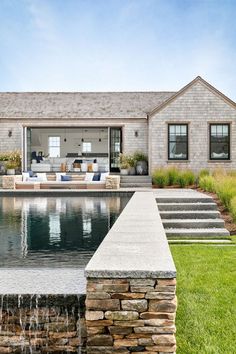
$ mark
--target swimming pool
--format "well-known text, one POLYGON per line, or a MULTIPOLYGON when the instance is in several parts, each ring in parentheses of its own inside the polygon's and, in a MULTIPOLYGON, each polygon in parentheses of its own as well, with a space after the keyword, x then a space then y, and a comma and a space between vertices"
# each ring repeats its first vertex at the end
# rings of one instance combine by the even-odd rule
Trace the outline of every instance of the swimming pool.
POLYGON ((0 267, 75 267, 84 268, 95 251, 131 197, 122 195, 101 197, 91 196, 56 196, 2 196, 0 199, 0 267))

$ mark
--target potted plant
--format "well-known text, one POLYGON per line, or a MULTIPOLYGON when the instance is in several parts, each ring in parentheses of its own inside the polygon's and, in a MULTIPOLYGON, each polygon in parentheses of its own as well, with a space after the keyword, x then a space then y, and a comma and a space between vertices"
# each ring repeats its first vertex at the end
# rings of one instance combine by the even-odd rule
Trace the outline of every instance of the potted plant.
POLYGON ((134 154, 134 158, 136 163, 136 171, 137 175, 147 175, 148 173, 148 159, 147 155, 140 151, 136 151, 134 154))
POLYGON ((129 175, 135 175, 136 173, 136 162, 133 156, 132 155, 128 155, 130 156, 127 156, 127 160, 129 167, 128 166, 128 171, 129 175))
POLYGON ((128 175, 129 169, 128 157, 123 154, 120 154, 119 158, 120 162, 120 171, 121 175, 128 175))
POLYGON ((8 160, 9 157, 7 153, 0 153, 0 173, 1 175, 5 174, 6 170, 6 164, 8 160))
POLYGON ((13 161, 10 160, 6 163, 7 175, 15 175, 15 170, 17 167, 16 163, 13 161))

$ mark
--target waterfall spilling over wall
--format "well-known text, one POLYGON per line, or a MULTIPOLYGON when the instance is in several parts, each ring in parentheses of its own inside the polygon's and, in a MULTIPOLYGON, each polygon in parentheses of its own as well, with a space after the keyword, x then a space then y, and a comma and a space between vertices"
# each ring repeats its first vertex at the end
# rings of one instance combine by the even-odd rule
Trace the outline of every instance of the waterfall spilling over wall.
POLYGON ((41 353, 82 353, 86 335, 84 323, 84 295, 0 295, 0 353, 28 353, 32 354, 41 353))

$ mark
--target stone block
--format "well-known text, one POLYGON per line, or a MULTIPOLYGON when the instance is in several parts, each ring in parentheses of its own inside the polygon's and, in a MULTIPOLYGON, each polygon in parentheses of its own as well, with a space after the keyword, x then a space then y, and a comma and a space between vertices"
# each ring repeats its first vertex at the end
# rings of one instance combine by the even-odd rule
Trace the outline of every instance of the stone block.
POLYGON ((145 295, 144 293, 136 293, 128 292, 126 293, 117 293, 111 294, 111 298, 114 299, 120 299, 124 300, 133 299, 142 299, 146 296, 145 295))
POLYGON ((160 292, 154 291, 156 292, 147 292, 145 296, 146 299, 173 299, 175 297, 175 293, 160 292))
POLYGON ((139 316, 138 312, 132 311, 106 311, 105 314, 105 318, 109 320, 122 321, 129 321, 136 320, 140 317, 139 316))
MULTIPOLYGON (((157 345, 153 346, 147 346, 145 347, 146 351, 149 351, 153 353, 154 352, 158 352, 160 354, 160 352, 171 354, 175 354, 176 349, 176 345, 170 346, 164 346, 160 345, 156 346, 157 345)), ((144 353, 146 354, 146 352, 144 353)))
POLYGON ((105 292, 99 292, 96 291, 92 292, 87 292, 86 297, 88 299, 107 299, 111 298, 111 295, 109 293, 105 292))
POLYGON ((128 334, 132 333, 132 327, 123 327, 115 326, 112 326, 108 327, 108 328, 111 335, 119 334, 124 335, 130 335, 128 334))
POLYGON ((149 291, 152 292, 150 291, 154 291, 154 286, 131 286, 130 289, 131 292, 138 293, 145 293, 149 291))
POLYGON ((103 334, 107 331, 106 330, 104 326, 91 327, 93 326, 88 326, 87 328, 87 332, 88 336, 93 336, 99 334, 103 334))
POLYGON ((104 327, 109 326, 113 324, 113 321, 111 320, 106 320, 102 319, 104 320, 90 321, 86 321, 87 328, 91 326, 92 327, 104 327))
POLYGON ((135 327, 134 330, 135 333, 145 333, 162 334, 172 334, 176 332, 176 330, 175 326, 162 327, 150 326, 146 326, 142 327, 135 327))
POLYGON ((154 344, 152 338, 139 338, 138 340, 138 344, 144 346, 150 346, 154 344))
POLYGON ((141 299, 133 299, 131 300, 121 300, 121 307, 123 310, 132 311, 143 312, 147 310, 147 305, 148 307, 147 300, 141 299))
POLYGON ((146 326, 156 326, 158 327, 163 326, 161 327, 173 326, 174 324, 174 320, 164 319, 147 319, 149 320, 144 320, 145 327, 146 326))
POLYGON ((176 313, 170 313, 154 312, 143 312, 145 313, 141 313, 140 316, 141 319, 167 319, 174 320, 176 315, 174 314, 176 313))
POLYGON ((114 321, 114 325, 116 326, 125 327, 137 327, 144 326, 144 321, 142 320, 134 320, 132 321, 114 321))
POLYGON ((176 296, 174 299, 170 300, 150 300, 149 303, 149 311, 152 312, 163 312, 172 313, 176 312, 177 305, 176 302, 176 296))
POLYGON ((112 346, 113 344, 113 339, 111 335, 102 334, 100 335, 95 335, 91 337, 88 337, 87 342, 87 346, 112 346))
POLYGON ((153 335, 152 337, 154 344, 159 345, 174 345, 176 344, 176 340, 174 335, 153 335))
POLYGON ((138 344, 138 340, 136 339, 121 339, 119 340, 115 340, 114 343, 114 347, 124 347, 137 346, 138 344))
POLYGON ((97 320, 102 320, 104 317, 104 312, 102 311, 87 311, 86 310, 85 315, 86 320, 92 321, 97 320))
POLYGON ((85 302, 87 310, 120 310, 120 301, 117 299, 110 299, 98 300, 94 300, 86 299, 86 302, 85 302))
POLYGON ((158 279, 157 281, 157 285, 163 286, 167 286, 171 285, 175 286, 176 284, 176 278, 171 278, 173 279, 158 279))
POLYGON ((133 286, 152 286, 152 288, 155 284, 157 282, 153 279, 130 279, 130 285, 133 286))

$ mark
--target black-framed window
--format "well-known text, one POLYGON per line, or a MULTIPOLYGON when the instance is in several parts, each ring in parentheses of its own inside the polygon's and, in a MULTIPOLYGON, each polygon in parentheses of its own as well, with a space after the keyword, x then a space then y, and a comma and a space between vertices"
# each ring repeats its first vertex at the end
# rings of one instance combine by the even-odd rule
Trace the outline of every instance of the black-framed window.
POLYGON ((168 159, 171 160, 187 160, 188 158, 188 125, 186 124, 168 124, 168 159))
POLYGON ((229 160, 230 158, 230 124, 210 124, 210 159, 213 160, 229 160))

